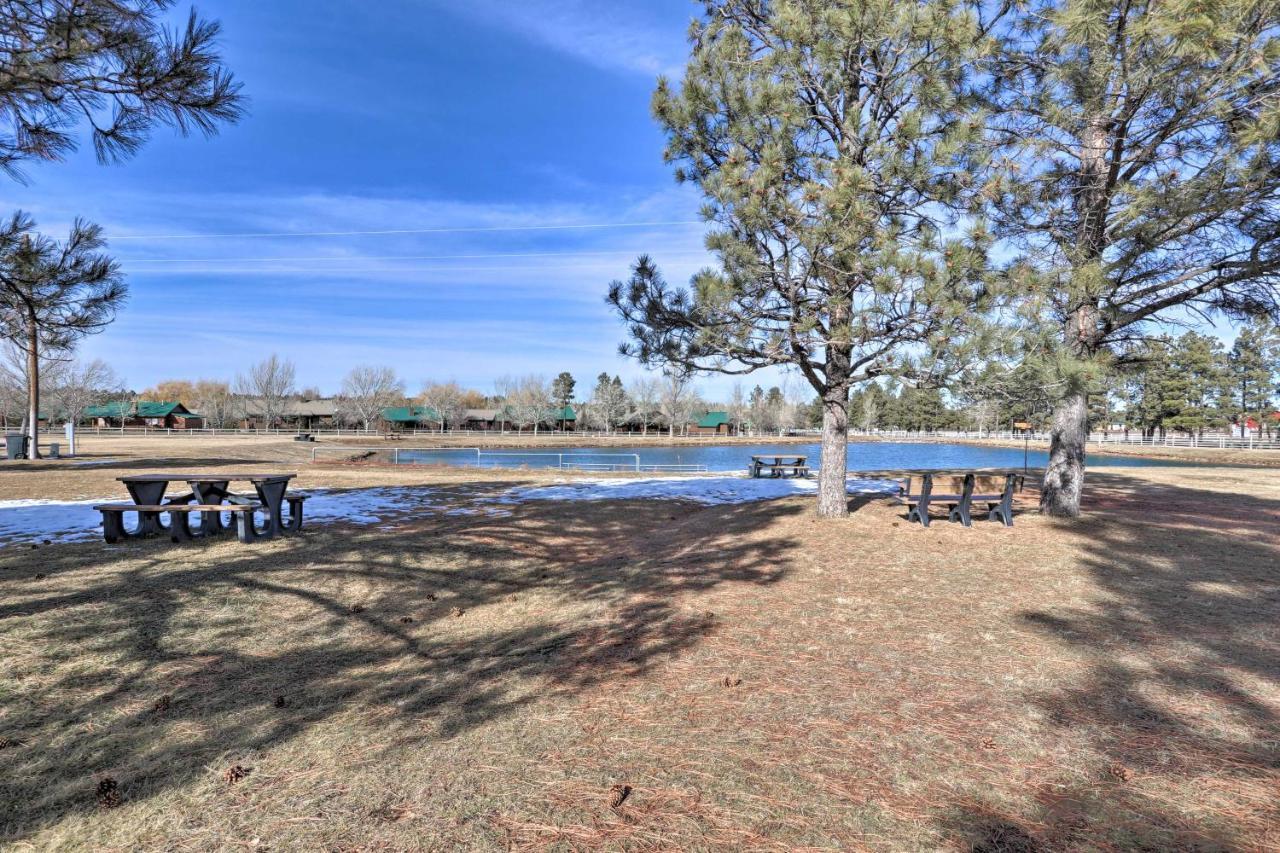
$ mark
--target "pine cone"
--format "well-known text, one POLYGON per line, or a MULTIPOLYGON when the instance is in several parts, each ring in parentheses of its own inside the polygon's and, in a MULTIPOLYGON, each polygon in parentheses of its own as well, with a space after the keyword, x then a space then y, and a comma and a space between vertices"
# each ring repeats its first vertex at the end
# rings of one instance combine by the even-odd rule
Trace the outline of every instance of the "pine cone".
POLYGON ((14 748, 18 747, 24 744, 23 740, 7 737, 0 737, 0 750, 14 748))
POLYGON ((153 711, 158 714, 164 713, 171 707, 172 701, 172 697, 168 693, 158 698, 153 705, 153 711))
POLYGON ((465 611, 458 607, 453 607, 450 612, 450 615, 454 618, 458 618, 462 616, 465 611))
POLYGON ((118 784, 113 778, 108 777, 104 777, 98 784, 96 788, 96 796, 98 804, 101 808, 108 809, 118 807, 122 802, 122 797, 119 791, 118 784))
POLYGON ((350 609, 352 613, 357 614, 361 613, 365 611, 365 606, 361 604, 354 604, 350 609))
POLYGON ((427 601, 437 601, 437 596, 433 593, 427 593, 425 597, 427 601))
POLYGON ((284 708, 288 705, 288 701, 285 696, 280 695, 275 698, 274 703, 274 707, 279 708, 284 708))
POLYGON ((610 798, 609 802, 610 808, 615 809, 619 808, 627 798, 631 792, 631 786, 624 784, 615 784, 610 789, 610 798))
POLYGON ((985 749, 993 749, 997 746, 994 738, 989 737, 982 739, 981 746, 985 749))
POLYGON ((398 620, 403 624, 410 624, 414 622, 414 618, 410 616, 403 616, 398 620))
POLYGON ((248 776, 253 768, 247 768, 240 765, 234 765, 224 772, 224 780, 229 784, 233 784, 242 780, 248 776))
POLYGON ((724 687, 729 688, 739 686, 743 683, 740 677, 736 677, 725 676, 722 682, 724 687))
POLYGON ((1119 764, 1114 764, 1109 769, 1109 773, 1111 776, 1119 781, 1128 781, 1131 777, 1131 773, 1129 769, 1119 764))

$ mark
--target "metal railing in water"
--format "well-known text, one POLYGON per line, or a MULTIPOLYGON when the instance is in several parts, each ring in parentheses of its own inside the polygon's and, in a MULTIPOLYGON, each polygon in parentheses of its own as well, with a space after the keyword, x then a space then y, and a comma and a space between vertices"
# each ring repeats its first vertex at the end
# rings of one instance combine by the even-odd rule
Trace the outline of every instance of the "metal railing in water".
POLYGON ((354 454, 390 454, 393 464, 429 464, 434 463, 457 466, 498 468, 511 467, 555 468, 565 470, 613 472, 684 473, 701 473, 709 470, 705 464, 677 464, 641 463, 639 453, 565 453, 530 451, 488 451, 477 448, 393 448, 377 447, 317 446, 311 448, 311 462, 317 462, 321 453, 339 452, 348 457, 354 454))

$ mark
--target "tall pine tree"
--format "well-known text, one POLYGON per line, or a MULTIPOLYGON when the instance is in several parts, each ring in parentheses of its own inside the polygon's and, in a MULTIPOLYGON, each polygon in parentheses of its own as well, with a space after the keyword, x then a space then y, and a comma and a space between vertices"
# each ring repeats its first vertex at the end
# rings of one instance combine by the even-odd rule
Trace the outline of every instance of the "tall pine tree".
POLYGON ((668 286, 650 257, 639 258, 628 281, 614 281, 607 297, 626 322, 632 340, 621 349, 647 364, 672 365, 679 369, 742 373, 773 365, 794 366, 824 401, 818 511, 824 517, 845 516, 848 404, 850 389, 882 375, 939 373, 960 348, 960 331, 983 301, 988 237, 980 222, 955 220, 969 182, 971 158, 980 157, 981 116, 957 96, 984 41, 969 4, 950 0, 709 0, 691 32, 691 52, 681 86, 661 80, 653 106, 667 136, 666 158, 678 166, 676 179, 696 184, 706 200, 704 215, 714 226, 707 243, 720 265, 697 274, 688 289, 668 286))

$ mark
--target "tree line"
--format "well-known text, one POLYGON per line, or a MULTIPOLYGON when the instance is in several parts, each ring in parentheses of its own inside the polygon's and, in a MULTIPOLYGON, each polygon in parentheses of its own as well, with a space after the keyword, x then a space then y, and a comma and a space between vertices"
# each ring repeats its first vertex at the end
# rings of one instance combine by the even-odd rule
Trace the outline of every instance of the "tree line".
MULTIPOLYGON (((974 397, 989 409, 1011 401, 1019 380, 1041 373, 1035 396, 1046 397, 1052 445, 1041 488, 1041 510, 1056 516, 1078 516, 1084 480, 1086 439, 1101 387, 1151 356, 1170 326, 1209 317, 1280 319, 1280 4, 1271 0, 1154 3, 1141 0, 1036 0, 1032 2, 707 0, 690 30, 688 59, 680 79, 659 78, 652 102, 677 179, 702 193, 714 263, 682 286, 666 282, 655 259, 644 254, 606 293, 628 332, 621 351, 662 369, 738 373, 779 365, 796 369, 822 401, 823 433, 818 495, 819 515, 846 515, 847 434, 853 392, 890 380, 916 388, 966 386, 980 392, 979 372, 998 390, 974 397)), ((1172 426, 1194 415, 1168 415, 1172 426)))

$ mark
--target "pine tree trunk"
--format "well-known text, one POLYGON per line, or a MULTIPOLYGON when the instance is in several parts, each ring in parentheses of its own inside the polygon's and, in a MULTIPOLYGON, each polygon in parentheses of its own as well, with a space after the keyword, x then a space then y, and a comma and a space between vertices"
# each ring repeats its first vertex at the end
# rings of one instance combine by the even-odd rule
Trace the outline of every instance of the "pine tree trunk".
POLYGON ((1084 478, 1088 415, 1087 393, 1075 392, 1064 398, 1055 409, 1051 430, 1051 445, 1049 462, 1044 475, 1040 504, 1041 511, 1050 516, 1063 517, 1079 517, 1080 501, 1084 478))
POLYGON ((848 516, 848 506, 846 482, 848 439, 847 388, 824 394, 820 469, 818 476, 818 515, 827 519, 848 516))
POLYGON ((38 329, 33 318, 29 321, 27 347, 28 407, 28 435, 29 439, 28 458, 34 460, 39 458, 38 444, 39 434, 39 412, 40 404, 39 381, 38 329))

